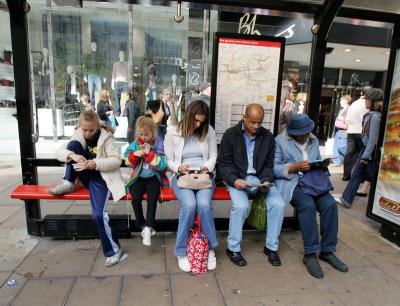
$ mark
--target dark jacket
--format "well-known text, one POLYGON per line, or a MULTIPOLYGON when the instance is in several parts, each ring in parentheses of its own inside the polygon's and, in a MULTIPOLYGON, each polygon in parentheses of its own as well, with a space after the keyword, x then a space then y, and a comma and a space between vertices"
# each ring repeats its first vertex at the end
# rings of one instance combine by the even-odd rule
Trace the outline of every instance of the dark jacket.
MULTIPOLYGON (((247 173, 248 164, 247 159, 247 151, 242 128, 242 120, 237 125, 226 130, 222 138, 219 148, 217 163, 217 173, 228 185, 233 186, 236 179, 245 179, 247 173)), ((274 138, 271 132, 261 126, 257 133, 253 157, 253 166, 256 171, 255 175, 260 179, 261 183, 268 181, 273 183, 274 179, 273 163, 274 161, 274 138)))
POLYGON ((162 103, 162 107, 164 114, 164 116, 162 122, 159 124, 167 126, 167 121, 170 115, 170 110, 169 106, 164 104, 160 99, 156 100, 151 100, 147 102, 146 107, 147 110, 151 110, 153 113, 157 113, 160 107, 160 103, 162 103))
POLYGON ((141 112, 138 106, 137 107, 137 102, 133 100, 128 100, 126 104, 124 112, 124 116, 126 116, 128 120, 128 128, 132 129, 133 130, 135 129, 136 121, 139 116, 141 116, 141 112))
POLYGON ((100 119, 101 120, 106 122, 110 122, 110 121, 106 112, 113 110, 111 106, 105 101, 100 100, 97 105, 97 113, 100 119))

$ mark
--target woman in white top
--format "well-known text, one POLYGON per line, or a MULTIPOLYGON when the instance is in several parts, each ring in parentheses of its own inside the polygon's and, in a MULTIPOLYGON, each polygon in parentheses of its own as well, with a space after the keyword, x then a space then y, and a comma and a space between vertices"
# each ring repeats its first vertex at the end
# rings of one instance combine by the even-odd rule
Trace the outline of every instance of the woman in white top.
POLYGON ((344 155, 345 156, 347 148, 347 126, 346 122, 345 122, 348 110, 351 100, 351 96, 346 95, 341 97, 340 102, 340 109, 336 118, 335 123, 335 131, 333 153, 333 162, 334 166, 341 166, 344 155))
POLYGON ((191 170, 200 169, 201 172, 214 172, 217 155, 217 147, 215 131, 209 124, 209 109, 205 102, 197 100, 191 103, 186 111, 182 120, 172 130, 168 131, 165 138, 164 147, 168 166, 174 173, 171 180, 173 190, 180 204, 179 222, 175 249, 173 254, 178 257, 178 264, 180 269, 186 272, 190 272, 191 270, 187 254, 187 243, 190 230, 194 222, 196 211, 200 217, 202 230, 208 239, 209 243, 208 269, 213 270, 216 266, 216 260, 214 250, 218 245, 215 228, 214 219, 214 214, 212 204, 212 199, 215 187, 214 177, 211 178, 212 184, 211 188, 196 190, 180 188, 177 184, 178 178, 177 173, 186 173, 191 170))

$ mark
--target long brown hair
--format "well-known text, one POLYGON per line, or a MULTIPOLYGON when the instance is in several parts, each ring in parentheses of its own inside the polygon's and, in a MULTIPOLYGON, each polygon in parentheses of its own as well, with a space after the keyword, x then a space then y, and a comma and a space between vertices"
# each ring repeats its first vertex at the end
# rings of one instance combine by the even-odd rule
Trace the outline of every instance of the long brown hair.
POLYGON ((202 141, 204 140, 208 132, 210 119, 210 113, 209 108, 205 102, 201 100, 196 100, 191 102, 182 119, 178 124, 177 128, 178 132, 181 132, 182 137, 187 138, 192 136, 196 136, 202 141), (205 120, 196 130, 195 125, 195 115, 205 115, 205 120))
POLYGON ((100 120, 98 115, 95 110, 89 109, 91 110, 85 110, 80 113, 78 120, 77 128, 79 128, 82 121, 94 122, 98 128, 103 128, 108 132, 114 133, 114 131, 111 126, 106 125, 102 125, 100 124, 100 120))

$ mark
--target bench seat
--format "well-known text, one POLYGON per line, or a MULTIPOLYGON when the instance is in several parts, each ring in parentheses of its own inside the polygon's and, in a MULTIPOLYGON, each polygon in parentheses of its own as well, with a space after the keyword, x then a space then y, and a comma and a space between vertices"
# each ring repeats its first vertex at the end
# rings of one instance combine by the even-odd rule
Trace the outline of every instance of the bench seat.
MULTIPOLYGON (((49 194, 48 190, 54 186, 34 185, 18 185, 11 193, 11 198, 15 199, 28 200, 40 199, 47 200, 89 200, 89 191, 85 188, 80 188, 70 193, 58 196, 49 194)), ((226 188, 227 187, 216 187, 213 198, 213 200, 230 200, 230 196, 226 188)), ((173 192, 172 188, 162 188, 162 193, 159 199, 164 201, 177 200, 173 192)), ((121 200, 131 200, 132 196, 128 194, 121 200)), ((146 199, 146 194, 143 198, 146 199)))

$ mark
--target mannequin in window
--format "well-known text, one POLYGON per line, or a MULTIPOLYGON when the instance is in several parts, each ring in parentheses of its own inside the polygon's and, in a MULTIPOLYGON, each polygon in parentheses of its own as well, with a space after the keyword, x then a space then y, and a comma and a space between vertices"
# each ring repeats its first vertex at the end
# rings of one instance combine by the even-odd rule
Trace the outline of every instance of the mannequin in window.
POLYGON ((78 102, 79 98, 79 84, 77 76, 73 68, 73 66, 67 66, 67 72, 65 80, 65 90, 66 104, 70 104, 78 102))
POLYGON ((39 69, 38 73, 39 75, 39 80, 38 93, 37 102, 39 102, 39 104, 43 104, 42 107, 44 107, 47 101, 48 103, 49 99, 49 91, 50 81, 49 76, 50 72, 48 64, 48 53, 49 53, 47 48, 42 48, 39 69))
POLYGON ((105 67, 105 63, 102 55, 97 52, 97 44, 93 41, 91 44, 91 53, 84 55, 84 71, 85 75, 84 78, 85 82, 88 82, 88 88, 90 97, 90 101, 93 107, 95 106, 95 92, 99 93, 102 87, 102 81, 106 82, 106 78, 102 77, 105 73, 104 69, 105 67))
POLYGON ((154 64, 150 64, 148 67, 148 77, 149 79, 148 84, 145 91, 146 102, 151 100, 155 100, 158 98, 157 95, 156 75, 156 68, 154 64))
POLYGON ((125 54, 123 51, 119 51, 119 61, 114 63, 113 67, 111 84, 111 88, 116 91, 116 96, 115 105, 114 109, 117 116, 119 116, 121 112, 121 95, 123 92, 128 93, 128 63, 124 60, 125 54))

